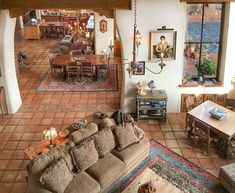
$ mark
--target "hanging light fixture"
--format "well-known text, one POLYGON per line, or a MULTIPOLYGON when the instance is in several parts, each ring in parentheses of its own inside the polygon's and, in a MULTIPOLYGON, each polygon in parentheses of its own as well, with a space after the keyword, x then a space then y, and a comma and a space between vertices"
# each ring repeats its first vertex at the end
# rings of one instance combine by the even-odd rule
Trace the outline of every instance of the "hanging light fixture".
POLYGON ((139 31, 137 31, 137 26, 136 22, 137 14, 136 0, 134 2, 134 18, 133 33, 133 47, 132 56, 133 54, 132 61, 128 64, 130 65, 128 69, 129 74, 130 78, 134 71, 137 71, 138 64, 136 60, 136 52, 137 54, 136 50, 137 50, 136 48, 138 44, 139 47, 140 43, 139 39, 140 40, 139 38, 138 42, 137 44, 137 40, 136 37, 137 33, 138 32, 138 36, 137 37, 141 34, 140 33, 139 31))
MULTIPOLYGON (((142 40, 141 34, 137 29, 137 4, 136 0, 134 0, 134 17, 133 34, 133 46, 132 57, 132 61, 129 61, 129 68, 127 70, 129 74, 130 79, 132 75, 132 74, 138 70, 139 65, 136 59, 137 55, 137 50, 139 46, 140 44, 141 46, 141 38, 142 40)), ((163 62, 164 54, 165 56, 165 51, 163 50, 160 55, 160 59, 156 62, 159 62, 160 70, 159 72, 155 72, 151 70, 146 67, 145 68, 149 71, 154 74, 159 74, 161 73, 163 69, 166 64, 163 62)), ((155 62, 157 61, 153 61, 151 62, 155 62)), ((165 29, 165 26, 164 27, 165 29)))

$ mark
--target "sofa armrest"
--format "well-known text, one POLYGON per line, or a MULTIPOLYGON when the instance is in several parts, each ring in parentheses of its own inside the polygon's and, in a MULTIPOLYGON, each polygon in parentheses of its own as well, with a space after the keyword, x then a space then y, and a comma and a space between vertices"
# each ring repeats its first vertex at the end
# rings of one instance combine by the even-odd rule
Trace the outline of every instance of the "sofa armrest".
POLYGON ((28 186, 29 184, 27 191, 27 193, 52 193, 52 192, 46 189, 42 184, 37 181, 35 181, 35 179, 31 176, 29 174, 28 179, 28 186))
POLYGON ((136 134, 139 140, 143 139, 145 136, 145 132, 140 128, 136 125, 135 124, 135 128, 136 134))

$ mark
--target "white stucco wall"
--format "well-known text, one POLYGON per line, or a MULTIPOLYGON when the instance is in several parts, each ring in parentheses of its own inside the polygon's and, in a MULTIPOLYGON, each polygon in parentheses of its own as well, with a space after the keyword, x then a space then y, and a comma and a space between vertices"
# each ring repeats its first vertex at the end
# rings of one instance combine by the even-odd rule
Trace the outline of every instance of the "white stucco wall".
POLYGON ((2 74, 0 78, 0 86, 2 86, 5 88, 5 92, 7 100, 7 104, 9 113, 14 113, 18 110, 22 103, 16 75, 15 63, 14 52, 14 37, 16 18, 10 18, 8 10, 4 10, 0 12, 0 66, 2 74))
MULTIPOLYGON (((165 61, 166 65, 161 74, 155 75, 146 70, 144 76, 133 76, 130 80, 126 68, 128 68, 128 64, 124 65, 124 70, 125 76, 123 85, 122 100, 122 110, 128 112, 135 112, 136 105, 135 104, 135 84, 139 81, 146 85, 150 80, 154 80, 158 89, 165 89, 168 95, 168 112, 180 112, 181 93, 224 93, 228 92, 228 85, 230 84, 231 78, 235 75, 234 62, 235 56, 232 51, 231 47, 235 41, 233 36, 235 28, 234 20, 235 16, 234 7, 234 3, 226 7, 231 9, 227 21, 229 28, 228 37, 225 33, 224 38, 229 40, 224 42, 224 50, 229 49, 228 53, 223 53, 222 63, 225 67, 224 82, 225 87, 218 87, 208 88, 203 87, 193 88, 187 88, 177 87, 181 84, 183 67, 183 55, 186 24, 186 3, 181 3, 177 0, 166 0, 162 1, 144 0, 137 0, 137 27, 142 35, 142 42, 139 48, 137 59, 139 61, 148 61, 149 43, 149 32, 157 29, 164 25, 168 28, 173 28, 177 31, 176 50, 176 59, 171 61, 165 61)), ((133 23, 133 11, 121 10, 117 10, 116 13, 117 24, 120 34, 122 46, 122 55, 123 59, 127 59, 132 58, 133 23)), ((157 63, 146 63, 146 66, 154 71, 159 71, 159 67, 157 63)))
POLYGON ((114 26, 113 20, 112 18, 108 18, 104 16, 101 16, 97 13, 95 13, 95 53, 97 54, 101 54, 105 48, 106 52, 106 54, 108 54, 110 50, 109 51, 110 39, 112 42, 112 46, 113 44, 114 26), (100 31, 100 22, 103 18, 106 22, 107 20, 107 31, 103 33, 103 32, 100 31))

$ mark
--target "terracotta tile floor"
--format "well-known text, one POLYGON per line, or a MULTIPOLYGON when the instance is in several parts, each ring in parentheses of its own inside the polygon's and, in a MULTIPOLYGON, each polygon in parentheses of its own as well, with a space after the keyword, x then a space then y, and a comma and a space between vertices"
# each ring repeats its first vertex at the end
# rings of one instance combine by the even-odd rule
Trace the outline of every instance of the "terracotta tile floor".
MULTIPOLYGON (((18 112, 12 115, 0 116, 0 193, 26 193, 27 185, 25 178, 27 174, 26 167, 29 161, 24 153, 24 149, 39 142, 42 138, 42 132, 49 126, 53 126, 58 130, 76 121, 93 112, 100 111, 110 114, 119 108, 120 100, 120 90, 117 92, 84 92, 80 93, 76 92, 36 92, 35 90, 45 75, 49 68, 48 57, 48 53, 53 44, 59 41, 55 39, 27 41, 25 42, 19 37, 16 42, 17 46, 26 53, 30 61, 30 69, 21 69, 19 82, 23 103, 18 112)), ((184 135, 185 113, 168 113, 166 123, 159 123, 153 120, 145 121, 139 121, 138 125, 145 130, 147 137, 152 138, 204 169, 217 176, 219 167, 230 162, 234 162, 235 160, 225 160, 219 157, 212 148, 210 156, 205 156, 199 148, 194 148, 190 140, 184 135)), ((122 78, 121 73, 122 71, 120 58, 114 61, 119 64, 119 89, 121 85, 122 78)))

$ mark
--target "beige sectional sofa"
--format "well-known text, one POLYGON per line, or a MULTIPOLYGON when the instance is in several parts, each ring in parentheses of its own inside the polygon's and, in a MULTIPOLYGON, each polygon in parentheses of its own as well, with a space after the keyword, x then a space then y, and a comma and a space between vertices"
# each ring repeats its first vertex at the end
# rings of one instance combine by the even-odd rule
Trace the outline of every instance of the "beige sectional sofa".
MULTIPOLYGON (((137 128, 136 130, 139 138, 138 142, 132 144, 120 151, 115 148, 113 149, 103 157, 98 159, 98 160, 88 168, 75 174, 72 180, 65 189, 64 193, 90 193, 109 192, 119 181, 121 179, 131 171, 147 157, 149 153, 149 148, 150 144, 148 139, 144 137, 144 133, 141 129, 137 128)), ((41 154, 37 160, 32 160, 28 168, 28 179, 29 187, 27 193, 52 193, 42 185, 39 181, 39 177, 42 172, 52 161, 58 157, 58 150, 55 156, 50 152, 45 155, 41 154)), ((95 135, 98 131, 92 127, 94 129, 87 129, 77 135, 71 133, 71 141, 79 142, 84 140, 83 135, 86 139, 95 135)), ((63 154, 66 159, 72 159, 69 155, 68 151, 71 151, 71 143, 68 143, 63 151, 63 154)))

